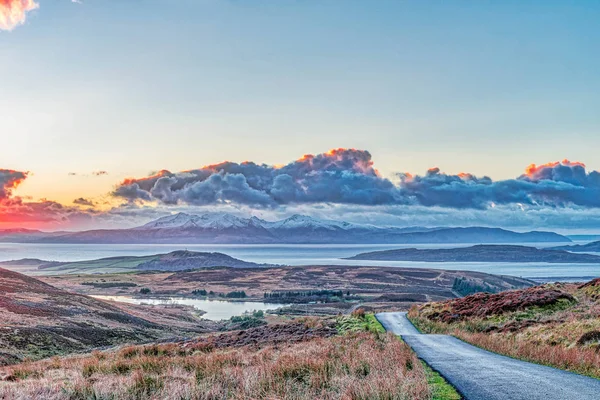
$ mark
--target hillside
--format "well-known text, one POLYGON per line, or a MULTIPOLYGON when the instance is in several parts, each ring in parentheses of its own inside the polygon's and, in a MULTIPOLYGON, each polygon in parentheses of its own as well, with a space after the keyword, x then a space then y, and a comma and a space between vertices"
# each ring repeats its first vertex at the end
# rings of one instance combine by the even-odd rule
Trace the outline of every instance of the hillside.
POLYGON ((110 273, 144 271, 179 271, 210 267, 257 268, 265 265, 245 261, 234 258, 222 253, 210 252, 196 252, 183 250, 168 253, 145 256, 123 256, 73 262, 56 262, 31 259, 16 260, 5 262, 0 262, 1 266, 18 271, 22 271, 32 274, 47 274, 100 273, 110 273))
POLYGON ((424 400, 439 399, 449 400, 460 399, 457 393, 438 376, 426 370, 406 344, 389 334, 385 334, 372 315, 364 316, 348 316, 332 319, 306 318, 278 323, 231 333, 224 333, 178 343, 129 346, 119 350, 110 350, 73 358, 58 358, 0 369, 0 399, 47 399, 60 400, 93 399, 146 400, 171 399, 289 399, 302 400, 325 399, 398 399, 424 400))
POLYGON ((561 263, 600 263, 600 256, 581 254, 575 254, 561 250, 545 250, 532 247, 509 245, 479 245, 470 247, 446 249, 419 249, 413 248, 378 251, 359 254, 347 259, 354 260, 404 261, 427 262, 503 262, 507 263, 532 262, 561 263))
POLYGON ((462 298, 416 306, 411 309, 408 317, 424 333, 438 333, 449 334, 486 349, 513 357, 568 370, 600 379, 600 318, 598 312, 600 304, 600 278, 583 284, 548 284, 521 290, 510 291, 497 294, 480 293, 462 298))
MULTIPOLYGON (((179 335, 182 333, 168 325, 160 324, 148 319, 135 316, 114 305, 86 296, 65 291, 33 278, 0 268, 0 312, 2 323, 0 327, 0 365, 18 361, 26 357, 37 359, 56 354, 63 354, 123 343, 133 343, 179 335)), ((191 327, 191 330, 203 331, 197 320, 197 328, 191 327)))
POLYGON ((227 213, 209 213, 198 215, 181 213, 163 217, 139 227, 130 229, 94 230, 70 233, 35 235, 29 233, 11 237, 8 241, 42 243, 74 243, 123 244, 146 243, 195 244, 271 244, 276 243, 299 244, 315 244, 388 243, 407 244, 430 243, 534 243, 540 242, 571 243, 569 238, 550 232, 514 232, 498 228, 471 227, 465 228, 436 228, 414 227, 404 228, 358 224, 340 221, 320 219, 302 215, 295 215, 279 221, 268 221, 255 217, 243 218, 227 213))

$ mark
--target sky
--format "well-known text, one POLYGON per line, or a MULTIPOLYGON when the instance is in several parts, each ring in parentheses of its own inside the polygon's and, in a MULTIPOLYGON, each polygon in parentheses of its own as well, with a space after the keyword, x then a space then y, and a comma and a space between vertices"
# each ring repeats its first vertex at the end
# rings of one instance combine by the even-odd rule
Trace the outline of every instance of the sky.
POLYGON ((169 212, 220 210, 276 218, 299 212, 363 222, 405 225, 481 225, 600 232, 600 187, 595 171, 600 168, 597 150, 600 145, 600 26, 600 3, 595 1, 466 1, 444 2, 401 1, 231 0, 0 0, 0 186, 0 226, 51 229, 133 226, 169 212), (532 164, 541 165, 564 160, 571 161, 547 166, 537 174, 525 171, 532 164), (299 162, 305 154, 315 155, 311 162, 299 162), (164 170, 160 184, 151 177, 164 170))

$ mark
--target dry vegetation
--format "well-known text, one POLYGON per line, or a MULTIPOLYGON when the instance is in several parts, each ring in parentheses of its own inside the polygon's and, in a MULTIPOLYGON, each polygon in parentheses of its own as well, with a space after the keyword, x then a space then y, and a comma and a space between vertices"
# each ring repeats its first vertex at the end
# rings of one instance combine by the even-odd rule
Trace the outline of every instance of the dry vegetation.
MULTIPOLYGON (((41 398, 50 400, 59 399, 300 399, 432 399, 424 368, 408 347, 392 335, 361 331, 330 337, 319 337, 300 342, 282 342, 253 346, 217 348, 205 340, 185 343, 126 347, 118 351, 94 353, 85 357, 55 358, 34 363, 26 363, 0 370, 4 378, 0 382, 0 398, 9 400, 41 398)), ((301 322, 314 329, 323 328, 315 319, 301 322)))
POLYGON ((189 295, 194 290, 203 289, 220 293, 242 290, 246 292, 250 298, 262 299, 265 292, 281 291, 284 287, 286 291, 319 290, 325 289, 349 291, 353 294, 369 296, 394 295, 406 298, 408 302, 438 301, 453 298, 452 287, 455 279, 464 277, 500 290, 529 286, 531 282, 518 278, 496 276, 477 272, 408 268, 341 266, 303 266, 297 267, 263 268, 209 268, 183 272, 163 272, 118 274, 41 276, 40 280, 67 291, 83 294, 112 295, 138 295, 141 287, 151 289, 152 295, 189 295))
POLYGON ((224 328, 222 323, 201 320, 191 308, 179 307, 135 307, 105 302, 83 295, 68 292, 52 286, 34 278, 0 268, 0 366, 19 362, 26 358, 39 359, 55 355, 65 355, 70 353, 89 351, 95 348, 108 346, 194 336, 224 328))
POLYGON ((431 303, 411 309, 409 317, 419 329, 427 333, 443 333, 450 334, 483 348, 514 357, 560 368, 595 377, 600 379, 600 278, 584 285, 570 284, 551 284, 529 289, 502 293, 497 295, 477 294, 460 299, 437 303, 431 303))

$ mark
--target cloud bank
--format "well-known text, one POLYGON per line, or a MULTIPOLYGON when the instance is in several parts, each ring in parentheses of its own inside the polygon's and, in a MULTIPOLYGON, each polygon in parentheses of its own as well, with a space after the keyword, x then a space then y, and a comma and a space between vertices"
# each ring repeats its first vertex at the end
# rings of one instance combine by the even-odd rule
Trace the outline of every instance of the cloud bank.
POLYGON ((370 152, 352 149, 335 149, 326 153, 315 155, 307 155, 284 166, 272 166, 250 162, 237 163, 225 162, 192 170, 175 173, 164 170, 148 177, 136 179, 127 179, 116 188, 112 195, 132 201, 139 200, 151 201, 155 200, 165 204, 178 204, 203 205, 235 203, 260 207, 275 207, 282 204, 327 202, 334 203, 363 204, 385 204, 400 201, 391 181, 381 177, 373 167, 370 152))
POLYGON ((39 5, 33 0, 0 0, 0 30, 11 30, 25 22, 27 13, 39 7, 39 5))
POLYGON ((584 163, 564 161, 537 166, 533 164, 527 167, 524 174, 514 179, 495 181, 488 177, 478 177, 469 173, 449 175, 443 173, 437 168, 430 169, 424 176, 413 176, 409 174, 399 174, 400 181, 399 188, 403 195, 412 199, 418 204, 426 206, 439 206, 457 208, 476 208, 483 209, 499 204, 514 204, 541 205, 553 207, 579 206, 588 207, 600 207, 600 173, 596 171, 587 172, 584 163))
POLYGON ((363 205, 415 205, 429 207, 445 207, 459 209, 486 209, 500 205, 520 205, 558 207, 578 206, 595 208, 600 207, 600 172, 587 170, 583 163, 566 160, 537 166, 533 164, 527 167, 524 174, 513 179, 495 181, 486 176, 480 177, 470 173, 463 173, 456 175, 445 174, 437 168, 432 168, 423 175, 397 174, 399 180, 395 183, 381 176, 374 167, 371 155, 368 151, 352 149, 335 149, 326 153, 315 155, 307 155, 284 166, 273 166, 251 162, 235 163, 229 161, 192 170, 173 173, 165 169, 148 177, 127 179, 114 189, 113 196, 131 201, 153 201, 166 205, 180 204, 201 206, 224 204, 236 204, 262 208, 275 208, 285 205, 325 203, 363 205))
POLYGON ((226 162, 181 172, 159 171, 146 177, 126 179, 114 188, 112 201, 96 202, 84 196, 76 198, 71 205, 64 205, 50 200, 28 201, 16 195, 15 190, 28 176, 28 172, 0 169, 0 227, 90 228, 135 226, 176 211, 195 213, 223 211, 244 215, 255 215, 268 219, 282 218, 294 213, 382 225, 411 226, 499 226, 522 229, 540 228, 576 230, 600 228, 600 172, 587 170, 585 164, 565 160, 548 164, 528 166, 522 175, 512 179, 498 180, 469 173, 447 174, 434 167, 422 175, 397 174, 394 179, 386 179, 375 169, 371 154, 367 151, 352 149, 335 149, 326 153, 304 156, 285 165, 276 166, 249 162, 226 162))

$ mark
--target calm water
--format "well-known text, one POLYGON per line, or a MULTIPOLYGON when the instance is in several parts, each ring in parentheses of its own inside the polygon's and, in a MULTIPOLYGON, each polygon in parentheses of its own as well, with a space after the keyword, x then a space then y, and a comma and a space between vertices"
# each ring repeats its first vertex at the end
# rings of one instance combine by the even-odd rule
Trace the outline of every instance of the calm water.
POLYGON ((172 304, 178 304, 190 306, 206 312, 201 318, 212 320, 218 320, 229 319, 234 316, 238 316, 247 312, 273 310, 284 306, 276 304, 268 304, 260 302, 234 302, 215 300, 180 298, 175 297, 166 299, 148 298, 140 299, 127 296, 91 296, 103 300, 108 300, 133 304, 167 305, 172 304))
MULTIPOLYGON (((352 261, 339 259, 363 252, 408 247, 429 248, 460 247, 456 244, 446 245, 285 245, 85 245, 59 244, 22 244, 0 243, 0 261, 4 261, 25 258, 36 258, 53 261, 78 261, 117 256, 149 255, 183 249, 207 252, 220 252, 247 261, 262 263, 289 265, 362 265, 427 268, 455 270, 467 270, 539 279, 558 280, 580 280, 600 276, 600 265, 586 264, 508 263, 437 263, 382 261, 352 261)), ((531 244, 540 247, 541 244, 531 244)))

